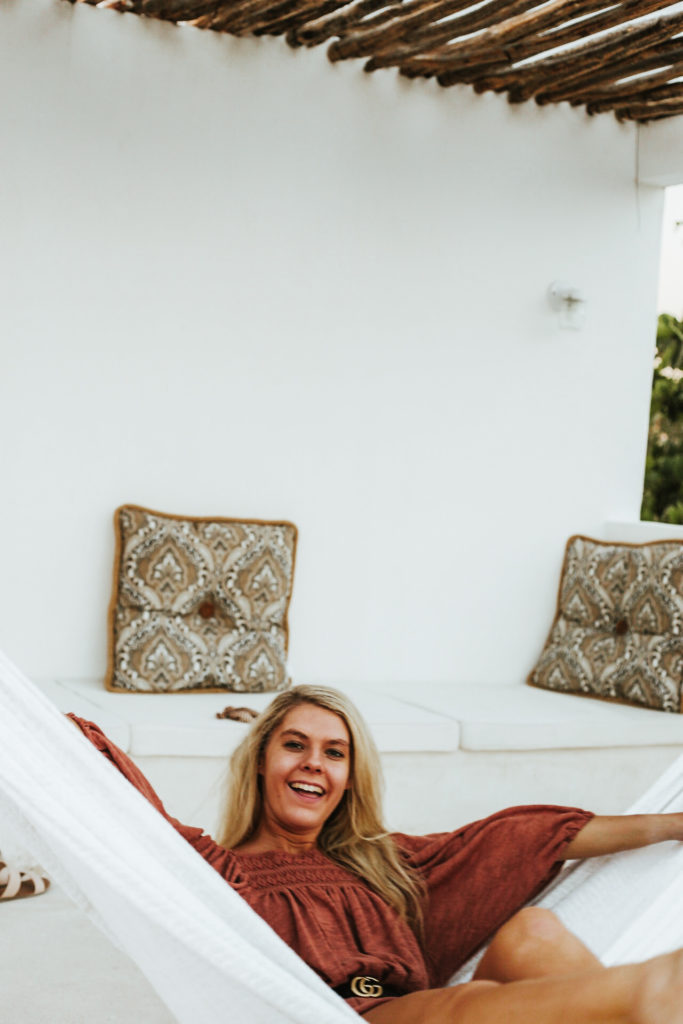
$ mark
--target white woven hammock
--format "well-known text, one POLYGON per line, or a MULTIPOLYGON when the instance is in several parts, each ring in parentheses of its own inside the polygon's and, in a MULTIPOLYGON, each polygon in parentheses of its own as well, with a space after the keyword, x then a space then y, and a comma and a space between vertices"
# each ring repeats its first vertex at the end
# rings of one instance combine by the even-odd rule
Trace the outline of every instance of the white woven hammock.
MULTIPOLYGON (((259 1024, 341 1024, 359 1017, 302 962, 222 879, 4 656, 0 654, 0 821, 12 831, 74 901, 138 965, 180 1024, 211 1024, 227 1018, 259 1024)), ((541 902, 551 907, 608 963, 644 958, 683 944, 683 845, 667 844, 585 864, 570 869, 541 902)), ((634 810, 678 809, 683 806, 683 761, 678 761, 634 810)))

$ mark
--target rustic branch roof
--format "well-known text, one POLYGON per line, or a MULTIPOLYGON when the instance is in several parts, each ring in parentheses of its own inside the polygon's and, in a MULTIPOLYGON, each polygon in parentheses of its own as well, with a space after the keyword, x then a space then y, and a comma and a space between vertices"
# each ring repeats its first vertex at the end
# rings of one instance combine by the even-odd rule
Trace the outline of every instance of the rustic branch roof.
POLYGON ((476 91, 506 92, 511 103, 534 99, 540 104, 568 101, 592 114, 611 111, 621 120, 648 121, 683 114, 683 3, 660 0, 467 0, 271 0, 69 0, 237 35, 284 35, 291 46, 314 46, 331 40, 327 50, 330 61, 363 57, 366 71, 395 66, 404 76, 434 78, 444 87, 459 83, 472 85, 476 91))

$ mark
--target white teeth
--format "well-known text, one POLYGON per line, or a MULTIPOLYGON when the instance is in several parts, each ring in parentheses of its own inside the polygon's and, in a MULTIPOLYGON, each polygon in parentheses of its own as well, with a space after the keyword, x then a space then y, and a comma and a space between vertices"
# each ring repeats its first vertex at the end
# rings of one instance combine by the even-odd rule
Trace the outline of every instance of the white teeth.
POLYGON ((319 795, 323 795, 324 791, 320 786, 302 783, 290 783, 290 788, 319 795))

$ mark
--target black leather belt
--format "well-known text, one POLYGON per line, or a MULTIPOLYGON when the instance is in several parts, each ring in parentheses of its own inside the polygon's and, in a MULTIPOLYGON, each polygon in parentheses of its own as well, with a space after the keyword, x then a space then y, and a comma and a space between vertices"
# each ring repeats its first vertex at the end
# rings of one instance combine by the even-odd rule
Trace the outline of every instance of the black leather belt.
POLYGON ((368 998, 378 998, 397 997, 407 994, 394 986, 387 985, 370 976, 354 976, 346 982, 337 986, 333 990, 344 999, 355 997, 368 998))

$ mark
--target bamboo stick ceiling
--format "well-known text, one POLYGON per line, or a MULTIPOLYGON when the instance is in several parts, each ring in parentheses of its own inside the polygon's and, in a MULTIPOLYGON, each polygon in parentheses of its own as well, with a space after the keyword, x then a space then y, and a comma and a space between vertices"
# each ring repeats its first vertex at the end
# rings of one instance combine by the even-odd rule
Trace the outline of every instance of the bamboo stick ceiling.
POLYGON ((427 0, 295 0, 69 0, 237 35, 283 35, 291 47, 310 47, 326 43, 330 61, 361 57, 366 71, 395 67, 403 76, 433 78, 442 86, 469 84, 477 92, 504 92, 513 104, 533 99, 540 104, 566 101, 575 106, 583 105, 589 114, 611 111, 621 120, 652 121, 683 114, 683 4, 668 0, 525 0, 427 0))

